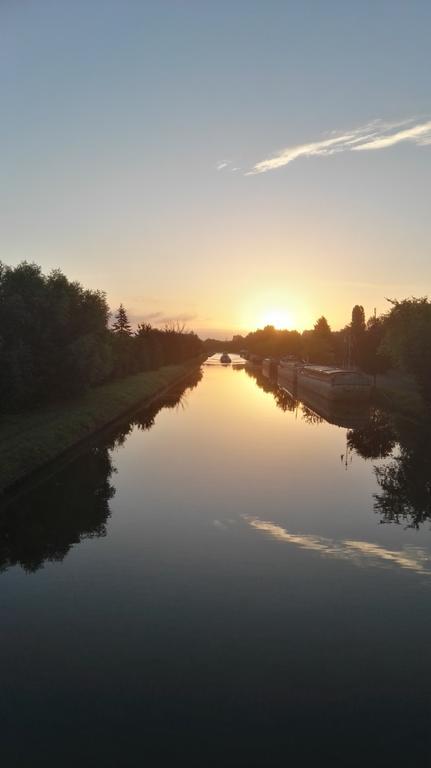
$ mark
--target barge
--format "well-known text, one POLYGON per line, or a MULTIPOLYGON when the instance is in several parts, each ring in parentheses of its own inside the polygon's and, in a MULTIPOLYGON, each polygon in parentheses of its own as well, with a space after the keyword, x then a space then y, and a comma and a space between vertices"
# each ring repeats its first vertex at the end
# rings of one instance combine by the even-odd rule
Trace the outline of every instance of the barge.
POLYGON ((318 394, 331 400, 342 401, 363 401, 369 399, 371 392, 371 383, 369 378, 361 372, 337 368, 328 366, 310 365, 303 365, 297 372, 297 384, 304 393, 307 392, 318 394))

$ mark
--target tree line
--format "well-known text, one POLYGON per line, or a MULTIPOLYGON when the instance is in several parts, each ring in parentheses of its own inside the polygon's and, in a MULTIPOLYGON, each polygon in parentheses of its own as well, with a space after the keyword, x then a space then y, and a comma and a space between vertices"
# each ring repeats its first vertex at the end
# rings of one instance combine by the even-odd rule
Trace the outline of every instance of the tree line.
POLYGON ((431 402, 431 303, 426 297, 418 298, 413 297, 399 301, 389 299, 390 309, 380 316, 373 315, 366 320, 363 305, 354 305, 350 322, 340 331, 332 331, 325 316, 318 318, 312 329, 301 332, 293 330, 279 330, 270 325, 245 335, 235 335, 230 342, 208 339, 204 342, 207 350, 226 349, 235 353, 245 349, 252 354, 277 357, 292 355, 309 362, 328 365, 359 368, 369 374, 383 373, 390 368, 397 368, 412 375, 422 395, 427 402, 431 402))
POLYGON ((110 311, 103 291, 85 289, 77 282, 72 282, 58 269, 45 276, 39 266, 24 262, 13 268, 0 263, 0 410, 4 412, 14 411, 82 394, 91 387, 135 373, 155 369, 168 364, 177 364, 202 353, 202 344, 197 335, 173 323, 161 329, 144 322, 134 332, 128 321, 126 310, 120 305, 110 328, 110 311))

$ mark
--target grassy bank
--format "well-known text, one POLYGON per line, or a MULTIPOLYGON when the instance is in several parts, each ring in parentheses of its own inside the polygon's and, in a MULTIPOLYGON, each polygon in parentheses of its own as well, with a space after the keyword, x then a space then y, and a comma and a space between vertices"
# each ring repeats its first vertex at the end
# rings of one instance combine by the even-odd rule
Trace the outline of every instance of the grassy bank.
POLYGON ((408 418, 417 418, 417 415, 424 409, 424 404, 413 378, 398 371, 389 371, 388 373, 376 375, 375 399, 378 405, 385 409, 394 410, 400 412, 408 418))
POLYGON ((0 417, 0 493, 12 485, 61 455, 105 426, 142 403, 149 402, 197 366, 199 361, 195 360, 185 364, 164 367, 159 370, 139 374, 95 388, 79 399, 23 414, 0 417))

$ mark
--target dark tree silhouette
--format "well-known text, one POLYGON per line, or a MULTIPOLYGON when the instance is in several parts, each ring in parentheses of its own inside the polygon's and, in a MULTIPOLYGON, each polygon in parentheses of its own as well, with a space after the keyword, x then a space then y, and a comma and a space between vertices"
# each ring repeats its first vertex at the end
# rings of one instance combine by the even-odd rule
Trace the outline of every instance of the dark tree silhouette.
POLYGON ((352 310, 350 329, 351 357, 351 362, 358 366, 362 366, 364 351, 365 334, 366 326, 364 309, 362 305, 355 305, 352 310))
POLYGON ((82 391, 107 379, 112 371, 112 360, 109 333, 107 329, 108 307, 103 292, 86 290, 77 283, 71 283, 58 269, 45 277, 37 265, 24 262, 13 269, 0 264, 0 409, 18 409, 82 391))
POLYGON ((412 298, 401 301, 391 300, 392 307, 385 320, 385 332, 381 347, 382 351, 390 357, 394 363, 407 372, 412 374, 425 401, 431 404, 431 302, 426 298, 412 298))
POLYGON ((305 355, 310 362, 329 365, 335 362, 334 344, 330 327, 326 318, 322 315, 316 322, 312 331, 303 333, 305 355))
POLYGON ((115 321, 112 326, 113 331, 118 334, 128 336, 132 336, 132 330, 128 320, 127 313, 122 303, 120 305, 115 316, 115 321))
POLYGON ((104 292, 86 290, 79 283, 71 282, 57 269, 45 276, 37 265, 24 262, 12 269, 0 263, 0 411, 11 412, 80 394, 88 389, 112 378, 157 368, 163 365, 183 362, 202 353, 202 344, 195 334, 186 332, 178 325, 172 325, 162 330, 141 325, 134 337, 124 307, 120 305, 112 329, 108 328, 109 311, 104 292))
POLYGON ((314 326, 314 331, 315 335, 325 339, 329 339, 331 335, 331 330, 329 324, 327 320, 324 316, 321 316, 316 322, 314 326))

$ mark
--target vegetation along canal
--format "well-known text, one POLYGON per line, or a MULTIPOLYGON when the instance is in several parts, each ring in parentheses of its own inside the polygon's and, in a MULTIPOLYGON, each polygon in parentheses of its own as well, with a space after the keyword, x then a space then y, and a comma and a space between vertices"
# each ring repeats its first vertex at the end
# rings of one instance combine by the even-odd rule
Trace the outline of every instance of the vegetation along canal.
POLYGON ((354 765, 384 745, 385 754, 412 762, 424 749, 430 713, 431 663, 431 544, 429 528, 430 494, 425 478, 431 450, 429 425, 411 427, 401 416, 375 407, 324 412, 314 403, 302 403, 258 372, 239 365, 220 366, 217 355, 158 404, 116 427, 48 480, 2 503, 0 519, 1 679, 2 752, 5 765, 33 763, 35 753, 52 765, 122 765, 122 755, 136 756, 136 765, 155 765, 179 759, 222 765, 286 764, 287 759, 318 759, 327 749, 354 765), (384 741, 390 725, 391 742, 384 741))

